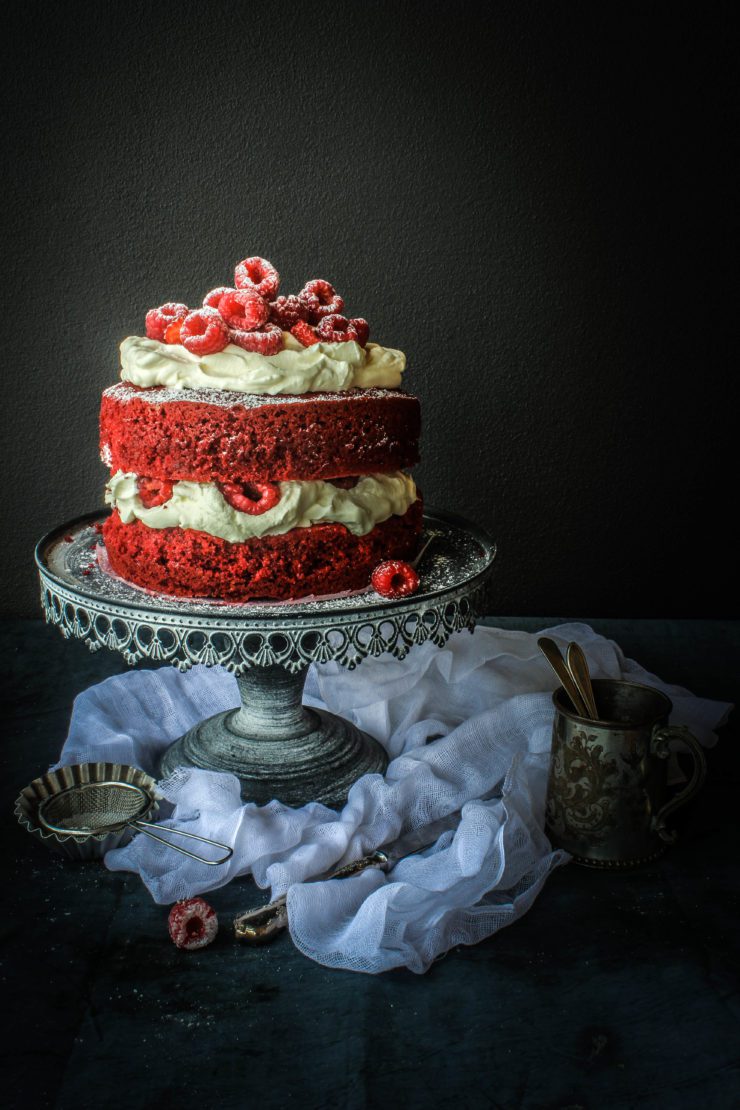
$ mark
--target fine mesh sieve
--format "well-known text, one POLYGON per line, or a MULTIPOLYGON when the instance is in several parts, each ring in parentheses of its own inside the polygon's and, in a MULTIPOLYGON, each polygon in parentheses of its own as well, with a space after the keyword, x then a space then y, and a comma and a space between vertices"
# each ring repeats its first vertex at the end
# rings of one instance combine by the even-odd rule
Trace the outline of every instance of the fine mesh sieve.
POLYGON ((49 831, 78 838, 82 838, 120 831, 128 826, 142 832, 170 848, 206 865, 217 866, 227 861, 233 855, 233 849, 219 842, 183 830, 150 823, 139 818, 151 808, 152 796, 143 786, 128 782, 109 780, 100 782, 82 782, 46 797, 38 807, 38 822, 49 831), (213 860, 197 855, 153 832, 154 827, 171 835, 184 837, 202 842, 224 850, 226 854, 220 858, 213 860))

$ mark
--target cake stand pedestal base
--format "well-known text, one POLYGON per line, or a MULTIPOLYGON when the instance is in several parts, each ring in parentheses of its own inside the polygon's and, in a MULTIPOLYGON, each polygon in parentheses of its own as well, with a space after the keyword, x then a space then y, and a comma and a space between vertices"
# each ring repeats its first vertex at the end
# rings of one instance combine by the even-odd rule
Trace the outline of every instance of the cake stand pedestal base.
POLYGON ((252 667, 237 679, 242 700, 241 708, 220 713, 196 725, 170 747, 161 759, 159 771, 163 778, 182 765, 233 773, 240 781, 243 800, 264 804, 276 798, 288 805, 301 806, 313 800, 337 808, 345 803, 351 785, 365 773, 384 772, 389 759, 380 744, 353 724, 326 711, 304 707, 301 701, 307 670, 291 673, 278 665, 252 667))

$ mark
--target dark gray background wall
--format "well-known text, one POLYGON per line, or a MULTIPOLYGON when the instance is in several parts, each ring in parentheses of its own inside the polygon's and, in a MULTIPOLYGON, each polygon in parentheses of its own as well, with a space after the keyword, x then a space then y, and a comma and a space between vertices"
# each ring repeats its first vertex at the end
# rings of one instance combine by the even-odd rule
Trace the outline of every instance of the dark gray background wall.
POLYGON ((735 556, 727 531, 733 520, 735 413, 728 402, 737 359, 729 241, 733 200, 727 168, 733 133, 731 40, 725 6, 572 2, 433 5, 426 3, 108 3, 17 4, 3 43, 2 79, 6 87, 2 345, 4 604, 6 614, 37 613, 32 544, 46 529, 101 503, 105 472, 96 457, 99 392, 117 375, 117 346, 125 335, 142 332, 145 310, 168 299, 198 304, 207 289, 229 281, 234 262, 254 252, 274 260, 289 292, 313 276, 327 277, 345 294, 352 312, 369 318, 375 339, 408 352, 407 385, 424 404, 424 457, 417 476, 428 501, 486 524, 500 543, 495 609, 500 614, 737 615, 735 556))

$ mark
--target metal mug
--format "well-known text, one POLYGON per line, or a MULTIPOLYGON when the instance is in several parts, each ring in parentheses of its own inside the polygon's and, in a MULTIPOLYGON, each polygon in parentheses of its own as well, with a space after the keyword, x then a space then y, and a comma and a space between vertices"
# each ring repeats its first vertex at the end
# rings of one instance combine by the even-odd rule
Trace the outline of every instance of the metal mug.
POLYGON ((706 761, 700 744, 686 727, 667 724, 673 704, 665 694, 646 685, 609 679, 595 679, 593 685, 600 721, 589 720, 575 713, 562 687, 554 692, 555 715, 546 811, 546 830, 553 844, 571 853, 575 861, 592 867, 609 868, 632 867, 658 857, 678 834, 666 826, 666 818, 698 792, 706 777, 706 761), (667 762, 674 739, 687 746, 695 764, 689 783, 668 801, 667 762))

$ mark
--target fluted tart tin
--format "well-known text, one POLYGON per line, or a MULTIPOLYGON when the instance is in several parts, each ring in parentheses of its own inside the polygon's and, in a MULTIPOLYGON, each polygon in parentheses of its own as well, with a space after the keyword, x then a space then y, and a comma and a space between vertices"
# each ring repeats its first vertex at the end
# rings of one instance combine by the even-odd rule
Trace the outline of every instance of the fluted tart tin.
POLYGON ((47 829, 39 819, 39 809, 44 801, 65 791, 84 784, 112 782, 126 783, 139 788, 148 798, 148 802, 138 815, 143 820, 150 820, 157 814, 159 807, 155 780, 139 768, 108 762, 96 762, 74 765, 66 765, 50 771, 39 777, 22 790, 15 802, 15 814, 20 824, 40 843, 54 852, 75 860, 99 860, 111 849, 123 846, 136 832, 129 827, 82 836, 47 829))

